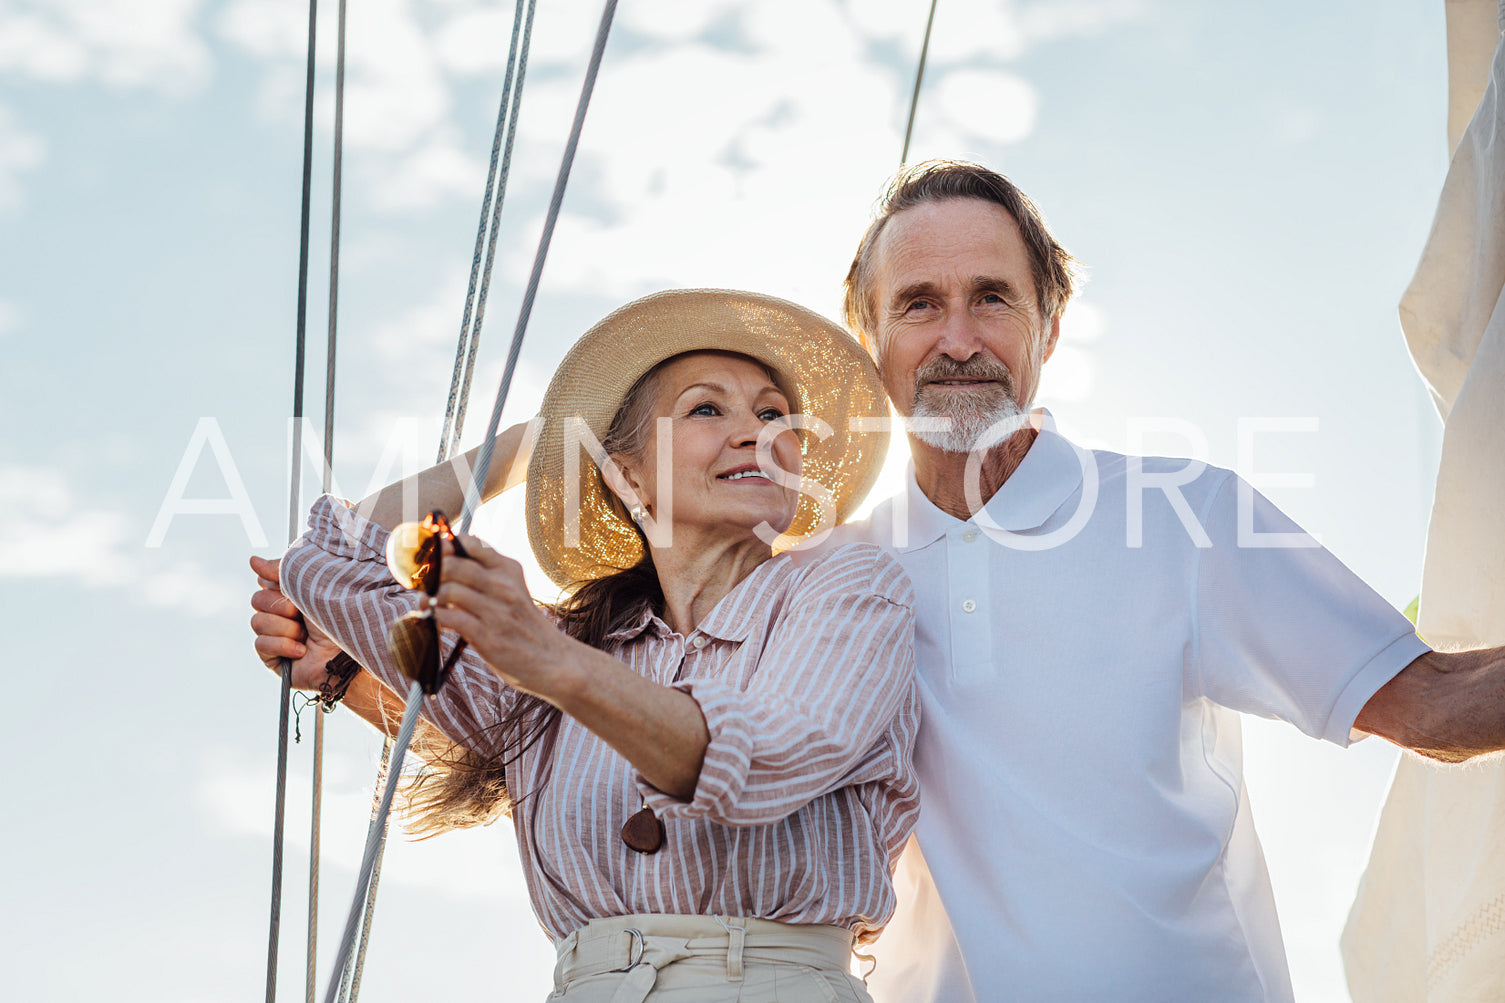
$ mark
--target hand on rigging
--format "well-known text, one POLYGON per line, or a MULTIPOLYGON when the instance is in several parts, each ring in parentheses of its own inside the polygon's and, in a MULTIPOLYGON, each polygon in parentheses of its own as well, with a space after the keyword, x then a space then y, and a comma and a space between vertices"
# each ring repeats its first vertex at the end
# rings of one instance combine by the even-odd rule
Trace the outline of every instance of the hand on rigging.
POLYGON ((252 555, 249 565, 257 575, 260 588, 250 597, 253 614, 250 624, 256 636, 254 646, 259 657, 273 672, 280 673, 282 659, 292 659, 292 687, 303 690, 317 690, 326 680, 325 666, 341 649, 315 624, 306 620, 294 604, 280 591, 279 560, 270 560, 252 555))

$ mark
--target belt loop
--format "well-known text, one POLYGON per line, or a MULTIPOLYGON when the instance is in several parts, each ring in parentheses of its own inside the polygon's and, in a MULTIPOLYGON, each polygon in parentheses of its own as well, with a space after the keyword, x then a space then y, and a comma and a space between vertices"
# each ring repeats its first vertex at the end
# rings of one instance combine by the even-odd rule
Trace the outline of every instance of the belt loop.
POLYGON ((556 945, 557 961, 554 975, 556 987, 563 984, 567 961, 576 948, 579 938, 579 930, 577 929, 569 934, 556 945))
POLYGON ((727 931, 729 942, 726 960, 726 972, 729 981, 741 981, 743 977, 743 955, 746 931, 744 917, 728 917, 714 916, 715 921, 727 931))

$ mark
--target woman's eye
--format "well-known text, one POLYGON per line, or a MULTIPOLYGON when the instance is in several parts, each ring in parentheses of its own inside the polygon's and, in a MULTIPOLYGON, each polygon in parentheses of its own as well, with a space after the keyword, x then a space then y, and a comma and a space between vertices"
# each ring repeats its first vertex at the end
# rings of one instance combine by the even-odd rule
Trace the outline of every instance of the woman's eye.
POLYGON ((696 406, 687 413, 693 416, 714 416, 720 413, 714 404, 707 402, 696 406))
POLYGON ((768 407, 759 412, 759 416, 766 421, 774 421, 782 418, 785 416, 783 411, 776 407, 768 407))

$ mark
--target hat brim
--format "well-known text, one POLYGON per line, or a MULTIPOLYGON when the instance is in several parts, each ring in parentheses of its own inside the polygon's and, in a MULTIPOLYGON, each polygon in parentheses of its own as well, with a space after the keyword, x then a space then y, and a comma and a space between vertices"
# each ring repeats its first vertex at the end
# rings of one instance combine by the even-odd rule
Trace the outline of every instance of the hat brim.
POLYGON ((698 289, 664 291, 627 304, 602 320, 580 338, 560 364, 545 395, 527 477, 528 534, 539 566, 563 588, 637 564, 644 552, 641 537, 610 499, 570 420, 578 417, 598 441, 603 440, 628 390, 656 364, 683 353, 708 350, 742 353, 774 369, 795 413, 817 417, 831 429, 827 438, 811 431, 802 436, 802 490, 799 508, 784 540, 792 543, 821 528, 821 507, 809 491, 816 484, 828 491, 835 525, 845 520, 870 490, 888 450, 888 429, 853 430, 853 417, 888 417, 888 403, 877 370, 865 349, 843 329, 818 314, 782 299, 739 291, 698 289), (578 451, 570 463, 566 447, 578 451))

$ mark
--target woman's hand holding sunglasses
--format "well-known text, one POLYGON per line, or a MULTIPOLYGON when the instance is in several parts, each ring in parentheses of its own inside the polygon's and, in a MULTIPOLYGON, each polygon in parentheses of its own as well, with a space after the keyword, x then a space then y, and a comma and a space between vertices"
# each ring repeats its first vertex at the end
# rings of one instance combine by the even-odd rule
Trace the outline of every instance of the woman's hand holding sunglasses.
POLYGON ((446 541, 436 611, 438 626, 456 631, 470 643, 499 677, 515 688, 555 703, 550 693, 561 678, 557 669, 569 663, 569 642, 534 601, 527 588, 521 565, 470 535, 459 537, 466 557, 456 556, 451 542, 446 541))

